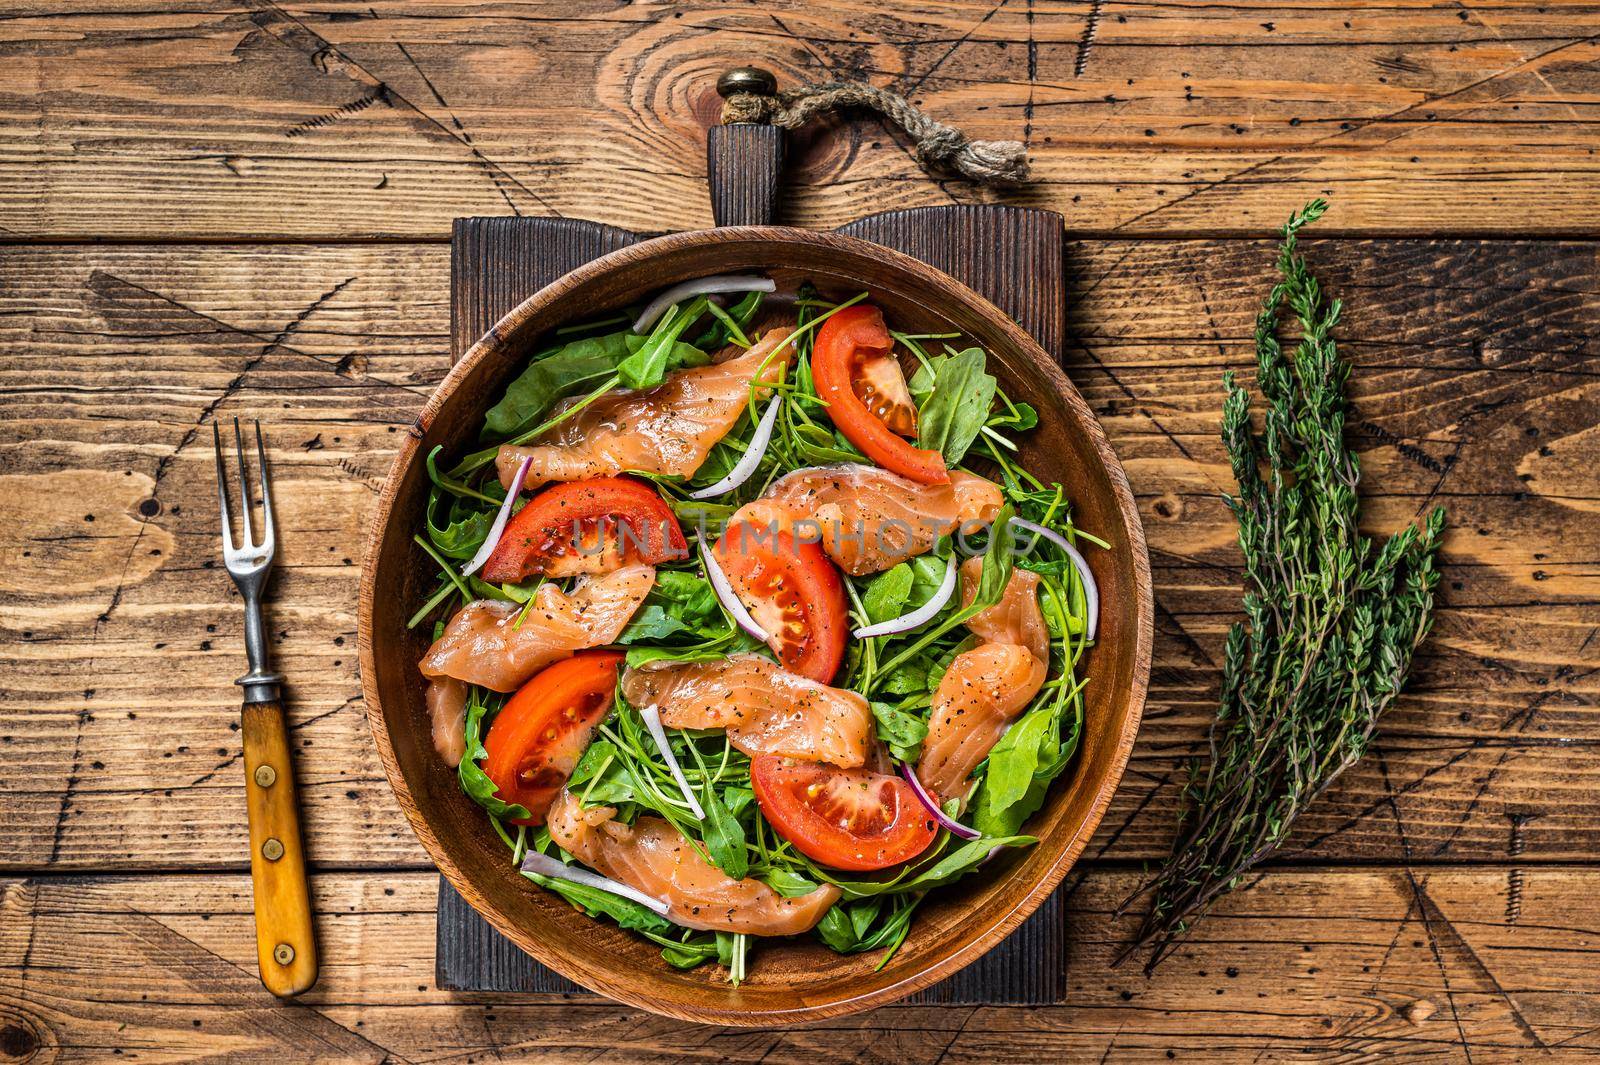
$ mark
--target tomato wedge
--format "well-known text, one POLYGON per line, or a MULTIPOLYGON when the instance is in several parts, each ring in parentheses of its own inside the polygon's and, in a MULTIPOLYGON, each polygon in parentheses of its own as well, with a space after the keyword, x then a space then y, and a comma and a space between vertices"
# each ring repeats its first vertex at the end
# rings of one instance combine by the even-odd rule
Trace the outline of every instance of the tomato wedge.
POLYGON ((542 825, 548 809, 571 774, 601 720, 611 708, 619 670, 625 655, 614 651, 585 651, 549 666, 527 681, 507 702, 495 718, 483 743, 488 756, 482 764, 502 800, 528 808, 532 817, 514 820, 519 824, 542 825))
POLYGON ((852 389, 871 413, 899 436, 915 438, 917 434, 917 410, 898 360, 891 353, 871 356, 860 360, 852 377, 852 389))
POLYGON ((626 559, 653 564, 687 555, 687 541, 671 508, 650 485, 628 477, 605 477, 551 485, 531 498, 509 521, 498 544, 481 571, 485 581, 517 583, 534 574, 558 576, 613 570, 626 559))
POLYGON ((818 395, 828 404, 828 414, 840 432, 878 465, 922 484, 945 484, 950 478, 943 456, 935 450, 917 448, 901 437, 857 395, 856 382, 862 365, 872 360, 891 357, 893 343, 879 308, 866 304, 856 304, 835 313, 820 326, 813 345, 811 372, 818 395))
POLYGON ((735 591, 749 608, 753 618, 769 635, 769 644, 786 670, 825 684, 832 679, 844 657, 849 626, 845 591, 839 573, 818 542, 797 538, 790 529, 762 528, 743 521, 730 524, 716 547, 717 560, 735 591))
POLYGON ((773 828, 804 854, 823 865, 842 870, 871 871, 908 861, 924 851, 937 836, 937 823, 904 779, 863 769, 846 770, 820 763, 801 762, 760 754, 751 760, 752 787, 759 807, 773 828))

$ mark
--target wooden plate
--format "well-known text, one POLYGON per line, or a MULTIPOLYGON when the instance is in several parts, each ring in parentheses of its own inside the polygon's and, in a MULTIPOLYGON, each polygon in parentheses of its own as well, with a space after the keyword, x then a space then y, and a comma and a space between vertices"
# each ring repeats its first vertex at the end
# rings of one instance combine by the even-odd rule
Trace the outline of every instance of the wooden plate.
POLYGON ((970 289, 919 261, 853 237, 778 227, 731 227, 672 235, 632 245, 583 266, 523 302, 465 355, 431 397, 400 449, 376 510, 364 561, 359 617, 363 692, 373 734, 396 796, 430 855, 458 891, 501 932, 549 967, 594 991, 654 1012, 693 1021, 740 1025, 786 1024, 866 1010, 922 989, 975 960, 1024 920, 1066 875, 1099 822, 1123 772, 1141 717, 1151 653, 1153 608, 1147 555, 1135 505, 1120 465, 1088 407, 1051 358, 1011 320, 970 289), (712 273, 765 271, 790 293, 802 279, 839 298, 866 289, 892 322, 909 331, 960 331, 986 348, 1004 389, 1039 410, 1040 425, 1022 436, 1022 463, 1037 475, 1068 487, 1076 523, 1112 545, 1087 551, 1103 599, 1098 641, 1080 665, 1088 677, 1085 735, 1076 761, 1025 829, 1041 839, 1033 848, 1005 853, 984 870, 928 897, 900 951, 879 971, 880 952, 841 957, 810 939, 762 941, 753 953, 749 980, 733 989, 714 965, 683 973, 668 967, 647 941, 588 917, 519 876, 482 811, 461 790, 432 747, 418 664, 430 632, 405 630, 405 621, 432 587, 436 569, 411 539, 422 526, 429 485, 424 459, 437 444, 452 458, 475 446, 484 413, 552 328, 627 304, 667 285, 712 273))

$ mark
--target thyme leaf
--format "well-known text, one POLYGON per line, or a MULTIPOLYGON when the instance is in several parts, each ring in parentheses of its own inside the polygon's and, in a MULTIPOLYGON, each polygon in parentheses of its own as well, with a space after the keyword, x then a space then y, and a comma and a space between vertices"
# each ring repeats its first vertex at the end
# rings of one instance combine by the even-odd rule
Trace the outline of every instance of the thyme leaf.
POLYGON ((1281 276, 1258 315, 1255 332, 1259 389, 1267 404, 1260 433, 1251 425, 1251 396, 1227 374, 1222 433, 1239 491, 1225 500, 1238 522, 1245 576, 1244 621, 1233 624, 1226 641, 1219 711, 1210 731, 1209 762, 1191 764, 1175 844, 1163 866, 1126 904, 1148 893, 1150 905, 1129 953, 1148 950, 1147 973, 1179 945, 1198 918, 1284 841, 1297 815, 1367 750, 1379 719, 1403 687, 1414 651, 1430 628, 1444 511, 1437 508, 1378 547, 1358 530, 1358 460, 1344 442, 1349 366, 1331 337, 1343 307, 1327 299, 1297 249, 1298 231, 1321 216, 1327 204, 1317 199, 1292 216, 1283 228, 1277 268, 1281 276), (1286 353, 1277 335, 1285 306, 1297 323, 1299 341, 1286 353))

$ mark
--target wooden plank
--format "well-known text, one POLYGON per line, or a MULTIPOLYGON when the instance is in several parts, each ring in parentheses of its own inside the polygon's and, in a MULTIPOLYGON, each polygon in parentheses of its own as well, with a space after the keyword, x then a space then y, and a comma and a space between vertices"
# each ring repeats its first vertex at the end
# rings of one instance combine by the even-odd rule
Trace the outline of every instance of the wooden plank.
MULTIPOLYGON (((561 3, 418 5, 395 0, 233 0, 198 6, 173 0, 97 0, 69 5, 20 0, 0 28, 0 224, 7 239, 445 237, 453 216, 510 212, 588 217, 646 232, 708 225, 703 132, 717 114, 714 78, 726 67, 755 61, 778 72, 786 85, 851 76, 893 88, 977 137, 1022 139, 1030 146, 1036 181, 1011 201, 1062 211, 1070 232, 1180 235, 1260 234, 1312 195, 1330 195, 1339 207, 1327 224, 1347 234, 1594 234, 1600 214, 1600 8, 1595 2, 1434 4, 1431 0, 1311 5, 1266 0, 1226 6, 1085 0, 911 0, 889 9, 861 0, 780 0, 762 5, 561 3)), ((788 221, 824 228, 885 209, 995 198, 958 182, 930 183, 910 157, 909 143, 874 120, 850 120, 800 135, 791 156, 788 221)))
MULTIPOLYGON (((217 530, 205 423, 235 415, 263 417, 272 435, 284 556, 273 615, 304 795, 308 856, 315 868, 418 864, 424 858, 393 804, 361 715, 353 652, 356 564, 367 512, 400 432, 449 364, 448 253, 441 245, 35 248, 0 256, 0 481, 13 504, 0 515, 8 565, 0 569, 0 859, 3 869, 242 868, 245 852, 233 678, 240 668, 239 614, 230 583, 214 568, 217 530)), ((1369 522, 1390 528, 1436 497, 1451 506, 1442 607, 1411 692, 1394 709, 1371 756, 1307 813, 1296 841, 1305 860, 1503 859, 1592 861, 1600 820, 1599 652, 1600 524, 1594 521, 1600 250, 1592 243, 1312 242, 1313 264, 1349 302, 1344 330, 1355 371, 1369 522)), ((1223 367, 1247 368, 1251 313, 1270 280, 1266 244, 1229 242, 1071 242, 1067 368, 1108 428, 1144 509, 1161 610, 1149 712, 1127 779, 1091 852, 1137 860, 1167 846, 1183 759, 1196 751, 1213 706, 1222 636, 1238 605, 1237 554, 1218 494, 1229 485, 1216 430, 1223 367)))
MULTIPOLYGON (((1283 1060, 1338 1061, 1592 1061, 1600 1051, 1600 1012, 1593 994, 1594 961, 1600 948, 1590 869, 1537 867, 1524 872, 1516 920, 1506 916, 1506 868, 1280 870, 1224 900, 1179 953, 1149 979, 1131 962, 1113 967, 1134 923, 1112 911, 1135 882, 1132 872, 1099 869, 1080 882, 1070 906, 1070 1006, 1043 1008, 898 1006, 796 1029, 734 1030, 669 1021, 597 999, 458 994, 430 987, 430 950, 436 877, 431 872, 322 874, 314 882, 326 959, 320 984, 294 1008, 282 1008, 264 994, 254 972, 248 879, 236 874, 161 875, 126 878, 62 876, 0 882, 0 1042, 15 1058, 63 1062, 107 1059, 116 1050, 158 1063, 224 1055, 239 1062, 432 1060, 442 1054, 549 1062, 686 1060, 809 1063, 867 1058, 907 1063, 1078 1060, 1115 1062, 1283 1060)), ((762 979, 757 953, 751 979, 762 979)))

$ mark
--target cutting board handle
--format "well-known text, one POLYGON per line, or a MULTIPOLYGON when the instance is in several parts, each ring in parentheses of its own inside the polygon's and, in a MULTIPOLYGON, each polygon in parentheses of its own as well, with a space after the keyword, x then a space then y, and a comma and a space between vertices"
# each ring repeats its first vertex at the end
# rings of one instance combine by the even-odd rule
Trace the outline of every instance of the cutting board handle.
MULTIPOLYGON (((708 132, 707 165, 714 224, 720 226, 773 224, 776 217, 777 196, 784 157, 784 130, 771 125, 751 122, 735 122, 711 126, 708 132)), ((772 73, 756 68, 739 68, 725 73, 716 84, 719 94, 725 98, 736 93, 774 94, 777 83, 772 73)))

